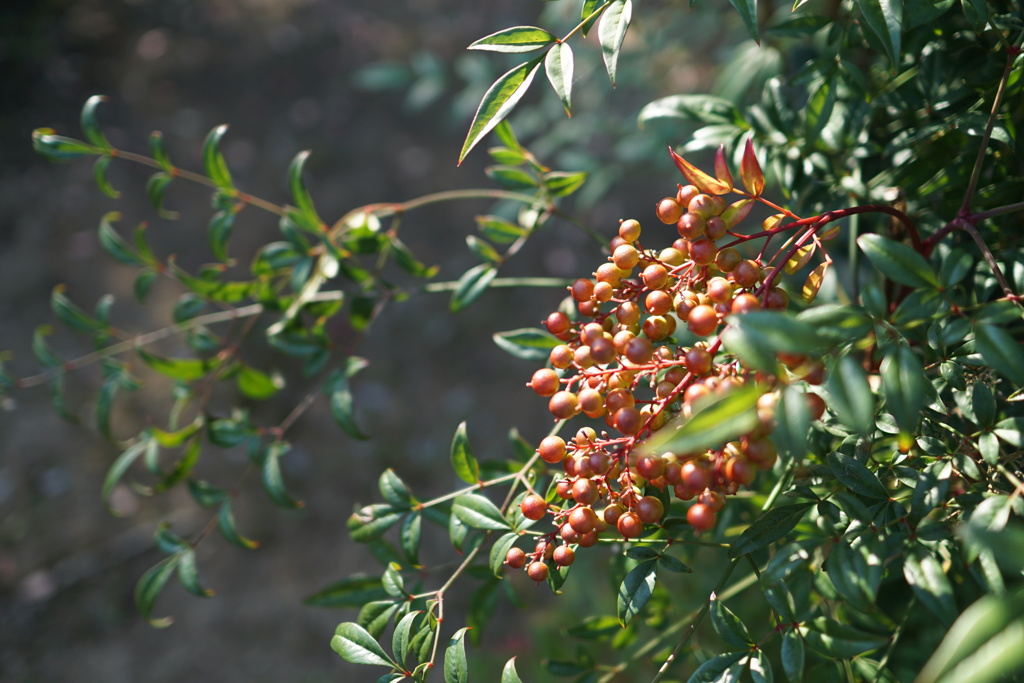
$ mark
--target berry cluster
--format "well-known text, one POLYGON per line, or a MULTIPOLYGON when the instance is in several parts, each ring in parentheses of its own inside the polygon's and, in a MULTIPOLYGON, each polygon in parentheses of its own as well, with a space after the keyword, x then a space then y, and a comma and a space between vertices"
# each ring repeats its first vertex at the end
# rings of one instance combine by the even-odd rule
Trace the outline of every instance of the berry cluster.
MULTIPOLYGON (((600 432, 592 426, 581 427, 569 441, 550 435, 538 445, 539 458, 562 467, 566 475, 555 484, 555 504, 532 492, 519 505, 525 517, 537 521, 550 514, 557 529, 542 536, 531 554, 513 546, 505 560, 511 568, 524 568, 535 582, 548 578, 548 561, 563 567, 575 561, 574 546, 590 547, 608 530, 627 540, 640 537, 646 525, 660 523, 670 494, 682 501, 692 501, 685 519, 697 533, 712 529, 728 495, 751 483, 759 470, 771 469, 778 457, 770 435, 779 378, 750 370, 733 357, 720 353, 719 331, 726 316, 761 309, 786 309, 789 302, 786 292, 774 285, 774 272, 759 259, 746 259, 735 246, 746 239, 732 230, 749 213, 752 197, 729 205, 722 197, 687 185, 657 203, 656 215, 663 224, 675 226, 679 236, 669 247, 655 251, 641 246, 641 225, 635 220, 623 220, 610 244, 611 257, 588 278, 579 278, 568 288, 578 316, 556 311, 547 316, 544 327, 562 342, 549 353, 550 366, 536 370, 527 386, 545 398, 555 419, 566 420, 581 414, 604 422, 600 432), (690 415, 696 403, 711 395, 721 395, 754 382, 765 391, 758 403, 759 427, 716 450, 694 453, 641 453, 636 447, 678 414, 690 415), (683 324, 696 340, 690 345, 678 344, 674 335, 683 324), (729 235, 737 239, 721 248, 715 243, 729 235)), ((822 363, 797 354, 779 354, 781 380, 821 383, 822 363)), ((818 419, 826 408, 818 395, 807 393, 811 418, 818 419)))

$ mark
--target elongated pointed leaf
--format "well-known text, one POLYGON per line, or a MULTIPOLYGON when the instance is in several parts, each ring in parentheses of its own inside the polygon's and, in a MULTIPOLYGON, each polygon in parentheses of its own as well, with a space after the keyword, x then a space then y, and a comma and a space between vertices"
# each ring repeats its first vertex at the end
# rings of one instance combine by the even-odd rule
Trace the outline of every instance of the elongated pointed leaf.
POLYGON ((82 130, 85 135, 86 139, 94 145, 108 151, 113 149, 103 134, 98 124, 96 117, 96 110, 100 104, 108 101, 105 96, 97 95, 89 97, 82 109, 80 118, 82 130))
POLYGON ((834 366, 827 382, 827 387, 831 406, 841 421, 849 427, 862 435, 868 435, 874 428, 874 398, 863 370, 851 356, 844 356, 834 366))
POLYGON ((68 161, 87 156, 103 154, 104 149, 91 145, 79 140, 57 135, 53 129, 47 128, 39 128, 32 131, 32 142, 34 150, 51 161, 68 161))
POLYGON ((892 67, 897 69, 901 50, 902 20, 902 12, 903 4, 902 0, 857 0, 857 4, 867 24, 882 42, 887 56, 892 67))
POLYGON ((747 138, 741 163, 741 178, 745 187, 750 194, 756 196, 760 196, 764 190, 765 184, 764 176, 757 158, 753 145, 752 137, 747 138))
POLYGON ((885 356, 880 367, 880 373, 887 409, 893 416, 899 429, 908 434, 915 434, 919 424, 925 399, 925 385, 926 381, 921 360, 909 347, 901 345, 885 356))
POLYGON ((713 627, 717 634, 730 645, 737 648, 749 647, 753 642, 747 628, 737 616, 716 597, 711 602, 710 614, 713 627))
POLYGON ((958 612, 951 585, 939 562, 930 553, 920 552, 906 553, 904 560, 904 576, 920 602, 930 610, 945 627, 949 628, 957 617, 958 612))
POLYGON ((487 263, 482 263, 467 270, 460 278, 450 300, 449 307, 452 313, 460 311, 478 298, 487 288, 497 274, 497 270, 493 264, 487 263))
POLYGON ((303 168, 311 152, 307 150, 298 154, 290 164, 288 174, 290 187, 295 203, 305 222, 320 229, 323 223, 316 210, 311 196, 302 178, 303 168))
POLYGON ((246 549, 255 549, 259 547, 259 542, 248 538, 240 533, 237 528, 231 506, 231 500, 225 500, 220 506, 218 514, 218 528, 225 539, 229 542, 239 547, 246 549))
POLYGON ((480 529, 506 531, 510 529, 509 524, 496 506, 487 498, 478 494, 463 494, 454 499, 452 506, 452 514, 471 528, 480 529))
POLYGON ((717 446, 752 430, 759 422, 755 405, 762 392, 756 387, 743 387, 702 403, 690 418, 677 420, 678 427, 674 429, 672 424, 667 425, 640 446, 643 452, 648 453, 669 451, 681 453, 690 453, 717 446))
POLYGON ((450 447, 450 461, 455 472, 464 482, 471 484, 477 484, 480 480, 480 470, 476 459, 473 455, 468 439, 467 427, 465 421, 458 426, 450 447))
POLYGON ((514 356, 526 360, 547 360, 551 349, 561 342, 545 330, 538 328, 519 328, 519 329, 496 333, 492 337, 495 343, 502 349, 514 356))
POLYGON ((155 601, 166 585, 170 577, 174 572, 181 558, 180 554, 175 554, 166 558, 145 572, 136 584, 134 596, 136 606, 140 614, 155 628, 163 628, 170 625, 173 621, 171 617, 153 618, 152 613, 155 601))
POLYGON ((730 0, 730 2, 736 9, 740 15, 747 29, 754 41, 760 44, 759 30, 757 22, 757 0, 730 0))
POLYGON ((112 186, 107 177, 107 171, 112 160, 112 156, 102 156, 95 161, 93 169, 94 180, 101 192, 109 198, 116 199, 120 197, 120 192, 112 186))
POLYGON ((221 140, 227 130, 227 125, 221 125, 211 130, 204 142, 202 154, 204 167, 207 174, 217 187, 228 191, 233 188, 232 179, 225 160, 219 148, 221 140))
POLYGON ((618 588, 617 609, 619 622, 625 627, 640 612, 650 599, 655 585, 657 560, 648 560, 637 565, 626 576, 618 588))
POLYGON ((516 657, 512 657, 504 666, 500 683, 523 683, 516 670, 515 663, 516 657))
POLYGON ((499 78, 486 92, 477 110, 458 158, 459 165, 472 148, 510 113, 526 93, 544 57, 538 57, 512 69, 499 78))
POLYGON ((687 180, 702 192, 717 195, 724 194, 730 190, 729 186, 705 173, 688 162, 682 157, 676 153, 670 147, 669 151, 674 163, 687 180))
POLYGON ((806 122, 808 130, 808 139, 813 142, 817 140, 832 116, 837 98, 837 80, 834 74, 829 79, 822 82, 808 100, 806 111, 806 122))
POLYGON ((758 550, 784 537, 799 523, 806 511, 813 507, 814 503, 802 503, 774 508, 763 514, 747 528, 736 542, 732 544, 729 553, 731 557, 738 557, 758 550))
POLYGON ((545 58, 545 69, 547 77, 554 91, 561 101, 567 115, 571 117, 571 94, 574 70, 574 56, 569 44, 562 42, 552 47, 548 52, 545 58))
POLYGON ((613 87, 616 83, 617 63, 621 47, 631 19, 632 9, 632 0, 613 0, 612 4, 606 9, 601 17, 598 28, 599 39, 602 49, 602 53, 607 72, 613 87))
POLYGON ((875 267, 888 278, 899 283, 914 287, 938 288, 940 283, 934 270, 925 258, 908 246, 877 234, 865 234, 857 238, 857 243, 875 267))
POLYGON ((398 669, 402 668, 389 657, 374 637, 362 627, 355 623, 346 622, 339 625, 331 642, 332 649, 347 661, 353 663, 389 667, 398 669))
POLYGON ((530 26, 517 26, 504 29, 484 37, 470 44, 467 49, 474 50, 481 50, 508 53, 522 53, 538 50, 556 41, 557 37, 544 29, 530 26))
POLYGON ((988 323, 978 323, 975 327, 975 342, 977 350, 988 365, 1012 381, 1015 386, 1019 387, 1024 386, 1024 348, 1004 328, 988 323))
POLYGON ((854 458, 835 451, 827 455, 828 463, 837 479, 852 491, 859 495, 880 500, 889 500, 889 492, 875 474, 869 470, 866 466, 854 458))
POLYGON ((714 165, 716 178, 722 183, 726 185, 731 189, 733 186, 733 181, 731 173, 729 170, 726 158, 724 145, 720 145, 716 153, 714 165))
POLYGON ((465 642, 464 638, 468 627, 464 627, 456 632, 449 642, 444 654, 444 683, 468 683, 469 678, 468 671, 468 663, 465 651, 465 642))
POLYGON ((300 500, 294 499, 286 490, 280 466, 280 458, 290 450, 290 445, 284 442, 276 441, 268 445, 263 456, 262 473, 262 480, 264 488, 269 498, 277 505, 287 508, 301 508, 305 504, 300 500))

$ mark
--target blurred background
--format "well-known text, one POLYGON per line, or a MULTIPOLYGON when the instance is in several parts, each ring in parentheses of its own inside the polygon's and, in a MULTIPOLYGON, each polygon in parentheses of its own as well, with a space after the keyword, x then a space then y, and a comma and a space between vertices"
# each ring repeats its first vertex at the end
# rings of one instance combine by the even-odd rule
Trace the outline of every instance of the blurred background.
MULTIPOLYGON (((14 353, 8 367, 18 377, 39 371, 30 351, 33 329, 54 322, 48 296, 56 284, 88 311, 107 291, 115 295, 114 322, 137 334, 167 325, 178 289, 158 282, 145 308, 132 298, 133 269, 117 264, 101 250, 95 232, 103 213, 122 212, 121 232, 145 220, 156 252, 193 267, 211 259, 205 239, 209 192, 175 182, 166 204, 183 215, 177 222, 157 218, 145 196, 145 169, 115 162, 109 176, 122 198, 109 200, 94 187, 90 163, 51 164, 32 152, 29 133, 41 126, 78 138, 80 108, 90 94, 107 94, 99 119, 113 146, 143 152, 150 130, 161 130, 174 163, 198 171, 201 142, 212 126, 230 123, 223 148, 237 186, 276 203, 288 201, 285 170, 297 151, 312 149, 306 180, 327 221, 362 203, 404 200, 438 190, 493 186, 484 174, 486 140, 460 168, 454 162, 473 113, 488 84, 517 62, 503 55, 465 52, 466 44, 504 27, 528 23, 566 32, 578 21, 579 2, 392 0, 9 0, 0 7, 0 349, 14 353)), ((311 406, 288 435, 296 446, 283 463, 290 488, 307 506, 291 513, 273 507, 254 481, 245 482, 234 508, 240 531, 262 542, 259 551, 245 552, 214 536, 199 549, 200 577, 217 597, 194 599, 172 580, 154 612, 176 619, 168 630, 154 630, 137 615, 131 598, 136 579, 161 557, 151 539, 159 519, 170 519, 174 532, 191 537, 209 520, 183 490, 148 499, 120 486, 114 498, 124 517, 110 516, 98 493, 118 447, 98 437, 90 417, 100 372, 89 367, 70 378, 65 398, 79 425, 59 418, 44 387, 16 392, 0 404, 0 680, 14 682, 343 681, 376 679, 377 670, 349 667, 327 646, 335 626, 356 613, 303 606, 302 599, 346 575, 380 570, 364 548, 348 541, 344 522, 357 504, 376 502, 376 478, 391 466, 423 496, 452 490, 447 448, 457 425, 465 419, 478 458, 510 457, 506 434, 514 426, 535 443, 551 425, 544 403, 523 386, 535 367, 505 354, 490 341, 494 332, 538 324, 565 293, 551 290, 494 290, 453 318, 445 295, 425 295, 388 308, 357 352, 372 363, 355 381, 357 412, 372 440, 356 443, 336 427, 322 401, 311 406)), ((738 30, 735 12, 691 12, 679 3, 643 3, 620 59, 620 85, 611 91, 594 35, 578 45, 574 117, 569 121, 541 75, 510 122, 539 158, 560 170, 590 170, 591 181, 568 208, 581 222, 610 237, 625 216, 653 222, 652 207, 679 179, 663 149, 686 139, 678 123, 637 129, 636 113, 655 97, 716 87, 716 66, 728 57, 717 48, 738 30)), ((510 611, 477 654, 498 661, 558 655, 558 621, 594 597, 585 586, 556 600, 546 591, 520 586, 527 610, 510 611)), ((418 211, 404 218, 402 237, 423 261, 440 266, 439 280, 453 280, 476 262, 463 241, 487 202, 462 202, 418 211)), ((568 223, 551 221, 501 274, 574 277, 591 272, 603 258, 593 241, 568 223)), ((166 385, 121 398, 115 405, 114 437, 125 438, 167 415, 166 385)), ((242 262, 279 235, 274 218, 249 209, 237 222, 229 251, 242 262)), ((273 400, 251 408, 261 423, 276 424, 312 387, 297 379, 273 400)), ((206 454, 200 467, 211 480, 240 468, 238 454, 206 454)), ((58 328, 51 344, 66 359, 89 352, 88 340, 58 328)))

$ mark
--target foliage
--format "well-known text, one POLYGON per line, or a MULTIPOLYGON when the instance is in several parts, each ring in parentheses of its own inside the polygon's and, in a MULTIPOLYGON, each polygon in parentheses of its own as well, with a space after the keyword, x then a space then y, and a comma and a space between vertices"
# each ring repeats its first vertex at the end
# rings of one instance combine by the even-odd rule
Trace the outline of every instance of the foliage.
MULTIPOLYGON (((112 213, 100 221, 99 241, 114 260, 136 269, 135 292, 142 303, 159 275, 184 288, 167 327, 134 336, 111 326, 109 298, 88 312, 58 287, 50 303, 62 324, 91 338, 97 351, 69 361, 52 352, 42 327, 31 343, 43 372, 20 379, 0 370, 2 392, 49 384, 60 412, 65 374, 95 363, 103 369, 95 407, 96 428, 122 448, 104 482, 104 496, 137 471, 150 495, 184 485, 213 522, 189 540, 160 525, 155 544, 167 556, 140 578, 135 595, 141 614, 155 625, 154 603, 173 573, 196 596, 211 595, 199 582, 194 548, 214 529, 243 549, 257 547, 235 527, 232 491, 198 478, 195 465, 213 449, 244 448, 271 501, 287 509, 303 505, 281 476, 291 424, 322 394, 339 425, 351 438, 366 438, 356 418, 351 381, 367 362, 333 340, 327 323, 338 317, 360 338, 383 309, 419 292, 448 292, 455 313, 497 286, 568 286, 569 297, 539 328, 518 327, 493 339, 514 357, 542 364, 528 384, 548 402, 555 427, 537 447, 511 432, 509 460, 478 460, 464 422, 451 440, 450 467, 465 486, 424 501, 391 468, 380 474, 378 502, 363 501, 348 520, 349 534, 382 561, 381 575, 345 577, 309 598, 311 604, 359 609, 355 620, 341 623, 329 645, 348 662, 379 667, 380 680, 469 680, 471 646, 504 598, 514 598, 517 568, 558 596, 584 565, 606 566, 614 589, 590 603, 545 671, 579 681, 643 680, 993 680, 1022 668, 1022 431, 1024 250, 1010 224, 1022 208, 1019 133, 1023 15, 1011 2, 976 0, 852 0, 777 8, 764 0, 731 2, 750 36, 724 68, 733 85, 719 94, 672 94, 640 108, 640 126, 690 125, 693 132, 668 153, 685 182, 665 189, 648 227, 622 220, 612 241, 581 225, 607 251, 575 282, 498 277, 500 269, 543 225, 569 218, 559 205, 588 180, 583 172, 552 170, 518 140, 507 120, 542 70, 564 113, 572 113, 576 45, 595 29, 607 77, 617 82, 631 25, 646 18, 629 0, 586 0, 565 31, 517 25, 470 44, 470 49, 524 56, 485 92, 458 157, 460 162, 484 139, 496 140, 488 175, 501 189, 449 191, 399 203, 367 204, 325 223, 303 181, 304 151, 287 169, 293 204, 272 203, 238 190, 219 147, 227 129, 211 130, 202 151, 203 175, 174 166, 155 132, 147 156, 112 147, 97 122, 98 96, 82 109, 83 141, 37 129, 32 138, 39 153, 58 161, 92 157, 100 191, 117 196, 105 173, 115 160, 150 166, 149 198, 162 216, 168 186, 185 179, 214 191, 207 237, 215 263, 190 272, 150 249, 144 224, 126 236, 112 213), (483 216, 466 243, 479 261, 455 282, 419 284, 436 276, 398 237, 404 214, 431 203, 483 197, 520 207, 483 216), (232 386, 240 399, 267 400, 291 380, 245 361, 244 350, 261 338, 320 387, 277 424, 259 426, 241 406, 224 415, 208 407, 214 385, 232 386), (135 435, 119 435, 110 418, 113 401, 142 385, 127 356, 171 381, 172 410, 135 435), (251 206, 278 216, 282 239, 262 247, 247 270, 231 256, 230 239, 238 215, 251 206), (421 540, 430 523, 447 533, 458 559, 454 565, 422 566, 421 540), (466 626, 450 616, 452 591, 470 594, 466 626), (164 356, 154 345, 183 334, 191 354, 164 356), (691 160, 714 149, 707 166, 691 160)), ((499 676, 510 683, 535 662, 512 658, 499 676)))

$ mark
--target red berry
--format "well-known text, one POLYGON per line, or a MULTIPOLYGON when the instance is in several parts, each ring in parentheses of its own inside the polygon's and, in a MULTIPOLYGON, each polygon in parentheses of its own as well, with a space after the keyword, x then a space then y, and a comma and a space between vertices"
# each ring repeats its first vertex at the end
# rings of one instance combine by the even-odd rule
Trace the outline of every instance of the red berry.
POLYGON ((556 419, 569 419, 575 415, 578 407, 578 400, 576 394, 563 390, 552 395, 549 401, 549 409, 556 419))
POLYGON ((661 222, 669 225, 677 222, 683 213, 684 209, 674 197, 666 197, 659 201, 656 207, 656 215, 661 222))
POLYGON ((529 386, 538 394, 542 396, 552 396, 557 392, 560 385, 558 374, 553 370, 549 368, 541 368, 533 373, 529 386))
POLYGON ((549 332, 556 336, 563 334, 569 330, 571 326, 571 322, 568 316, 564 312, 557 311, 548 315, 545 321, 545 325, 549 332))
POLYGON ((544 562, 538 561, 533 561, 527 568, 527 574, 532 580, 538 583, 545 581, 548 577, 549 573, 549 568, 544 562))
POLYGON ((547 505, 544 499, 538 495, 534 494, 529 494, 524 498, 520 504, 520 508, 524 516, 528 519, 536 521, 544 517, 547 511, 547 505))
POLYGON ((539 445, 538 449, 541 459, 548 463, 555 464, 562 462, 566 454, 566 445, 564 440, 557 436, 552 435, 544 438, 539 445))
POLYGON ((697 306, 691 310, 687 321, 688 327, 695 335, 703 337, 711 335, 717 328, 719 323, 717 314, 711 306, 703 304, 697 306))
POLYGON ((508 566, 514 569, 521 569, 526 563, 526 555, 524 551, 517 547, 512 547, 507 551, 505 562, 508 566))
POLYGON ((553 554, 553 561, 560 566, 569 566, 575 561, 575 553, 571 547, 564 545, 556 548, 553 554))
POLYGON ((596 514, 591 507, 581 506, 572 510, 569 515, 568 520, 569 525, 577 532, 581 534, 589 533, 595 529, 596 523, 596 514))
POLYGON ((644 496, 637 502, 636 513, 642 522, 647 523, 655 523, 660 520, 664 512, 664 506, 659 498, 652 496, 644 496))
POLYGON ((696 531, 708 531, 714 526, 716 519, 716 514, 709 506, 698 502, 691 506, 687 512, 687 520, 696 531))
POLYGON ((636 538, 640 536, 643 530, 643 523, 637 513, 632 511, 626 511, 617 519, 616 527, 620 534, 625 538, 636 538))
POLYGON ((715 261, 717 254, 717 248, 712 240, 705 238, 701 238, 690 243, 690 257, 697 265, 709 265, 715 261))
POLYGON ((589 505, 593 503, 598 499, 599 493, 596 484, 590 479, 581 478, 575 481, 572 486, 573 498, 576 502, 585 505, 589 505))

